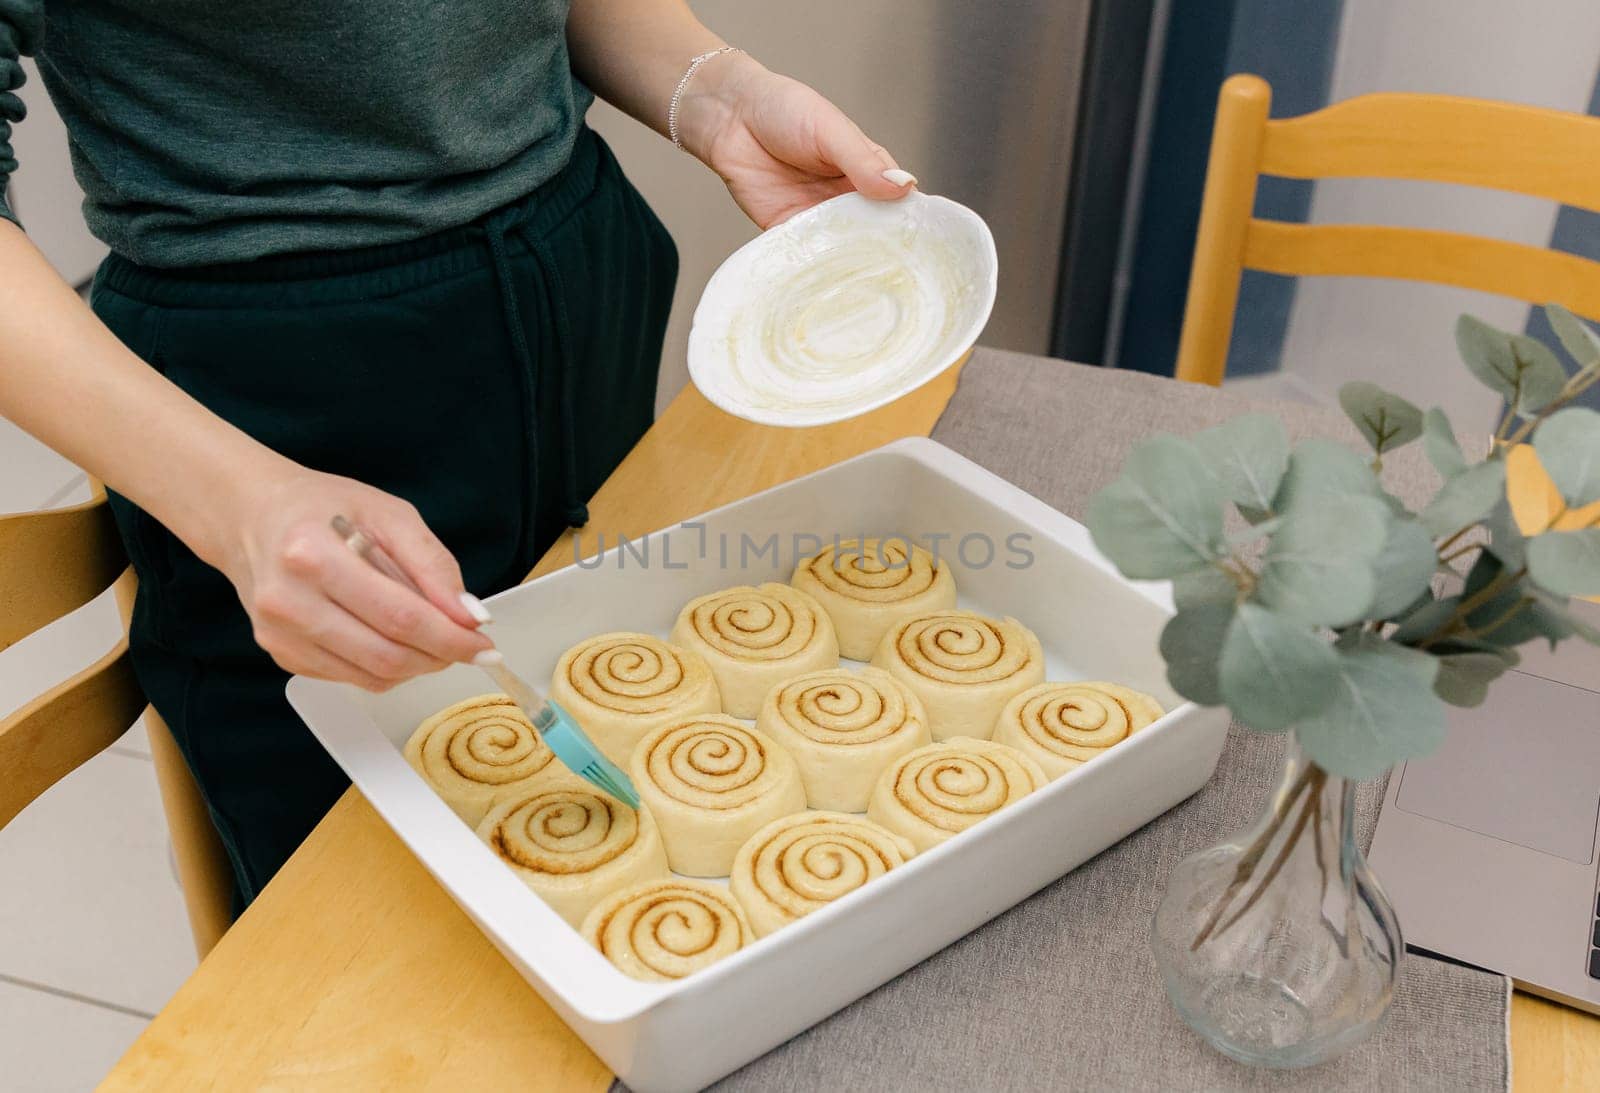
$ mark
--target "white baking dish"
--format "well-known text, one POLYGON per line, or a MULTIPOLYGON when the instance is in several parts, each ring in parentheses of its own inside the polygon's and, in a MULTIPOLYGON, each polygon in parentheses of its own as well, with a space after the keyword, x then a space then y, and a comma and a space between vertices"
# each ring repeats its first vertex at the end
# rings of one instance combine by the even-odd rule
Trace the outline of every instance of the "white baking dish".
POLYGON ((1096 551, 1080 525, 934 441, 907 439, 735 503, 493 597, 496 640, 517 668, 534 680, 547 680, 561 652, 582 637, 627 628, 665 635, 684 601, 733 584, 787 579, 798 554, 816 550, 812 537, 904 534, 926 545, 938 535, 941 553, 953 566, 963 607, 1019 618, 1040 636, 1051 679, 1107 678, 1150 692, 1173 712, 1132 739, 874 883, 686 980, 666 985, 641 983, 619 973, 515 878, 406 764, 399 749, 420 719, 448 703, 489 689, 476 671, 459 666, 376 697, 347 686, 296 677, 287 688, 292 704, 376 809, 504 955, 615 1072, 641 1093, 696 1089, 735 1069, 930 955, 1070 870, 1199 789, 1215 768, 1228 724, 1223 711, 1181 703, 1166 683, 1156 639, 1172 608, 1163 589, 1123 580, 1096 551))

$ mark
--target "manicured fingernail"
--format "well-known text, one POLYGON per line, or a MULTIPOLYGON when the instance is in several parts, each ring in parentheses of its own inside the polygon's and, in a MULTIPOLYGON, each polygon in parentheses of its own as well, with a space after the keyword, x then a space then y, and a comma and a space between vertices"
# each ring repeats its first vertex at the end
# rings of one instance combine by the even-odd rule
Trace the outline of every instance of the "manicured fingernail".
POLYGON ((503 655, 496 649, 489 649, 480 652, 475 655, 472 662, 475 666, 482 667, 498 666, 504 663, 503 655))
POLYGON ((459 600, 463 607, 475 621, 481 624, 486 624, 493 621, 492 615, 485 605, 475 596, 469 592, 463 591, 459 596, 459 600))
POLYGON ((909 172, 899 168, 891 168, 883 171, 882 176, 888 181, 897 186, 903 187, 917 184, 917 178, 909 172))

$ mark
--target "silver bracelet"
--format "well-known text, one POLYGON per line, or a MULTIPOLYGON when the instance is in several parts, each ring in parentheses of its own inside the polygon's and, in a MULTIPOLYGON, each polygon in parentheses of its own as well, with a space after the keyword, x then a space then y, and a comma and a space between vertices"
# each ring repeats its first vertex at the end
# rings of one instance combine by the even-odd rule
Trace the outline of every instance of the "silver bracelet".
POLYGON ((708 61, 720 55, 731 53, 744 53, 741 48, 733 46, 725 46, 699 54, 690 60, 671 97, 667 114, 667 127, 670 140, 679 150, 688 152, 681 139, 679 128, 679 113, 682 99, 690 81, 701 66, 708 61))

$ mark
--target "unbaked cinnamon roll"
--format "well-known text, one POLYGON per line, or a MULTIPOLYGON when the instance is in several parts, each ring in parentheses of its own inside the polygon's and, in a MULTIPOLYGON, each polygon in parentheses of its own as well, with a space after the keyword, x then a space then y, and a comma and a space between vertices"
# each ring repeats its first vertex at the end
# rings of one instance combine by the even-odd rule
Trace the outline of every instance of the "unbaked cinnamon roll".
POLYGON ((842 657, 865 661, 872 657, 885 633, 899 620, 934 610, 954 609, 956 602, 956 588, 948 566, 936 560, 929 551, 900 539, 870 539, 841 541, 800 562, 792 578, 793 586, 813 596, 822 606, 834 624, 842 657))
POLYGON ((910 841, 870 821, 840 812, 813 811, 782 818, 763 827, 739 849, 730 879, 730 890, 745 910, 758 937, 763 937, 859 888, 909 860, 916 852, 910 841))
POLYGON ((633 978, 648 981, 672 981, 709 966, 753 941, 755 935, 742 909, 726 890, 703 882, 669 879, 634 885, 602 899, 585 918, 581 932, 611 963, 633 978))
POLYGON ((757 719, 757 727, 790 753, 798 764, 808 803, 812 808, 851 812, 864 812, 879 773, 895 758, 932 741, 921 701, 902 683, 884 671, 866 667, 858 673, 839 668, 800 675, 769 691, 757 719))
POLYGON ((721 711, 719 691, 709 668, 701 656, 644 633, 604 633, 580 643, 563 654, 554 672, 550 696, 577 721, 611 761, 625 768, 635 745, 650 730, 677 718, 721 711))
POLYGON ((672 870, 692 876, 727 876, 739 846, 766 822, 805 809, 805 795, 794 759, 767 736, 723 715, 705 715, 672 722, 647 734, 633 753, 629 773, 642 801, 654 813, 672 870))
POLYGON ((1012 746, 1033 757, 1052 779, 1086 762, 1164 716, 1162 708, 1153 697, 1113 683, 1092 681, 1073 683, 1044 683, 1015 696, 1001 713, 993 739, 1012 746))
POLYGON ((636 811, 572 778, 572 783, 530 790, 509 797, 490 809, 476 832, 522 881, 576 929, 599 899, 621 888, 645 880, 668 875, 667 859, 654 821, 647 807, 636 811))
POLYGON ((922 700, 934 741, 960 736, 988 738, 1003 707, 1014 695, 1044 680, 1044 655, 1036 635, 1012 618, 994 620, 967 610, 929 612, 897 623, 885 635, 871 663, 900 679, 922 700))
POLYGON ((725 712, 735 717, 754 718, 766 693, 784 680, 801 673, 837 666, 839 652, 832 622, 813 598, 786 585, 769 583, 756 587, 737 587, 697 598, 683 608, 670 635, 670 643, 703 656, 716 679, 725 712))
POLYGON ((1042 787, 1048 780, 1041 766, 1020 750, 988 740, 958 738, 925 746, 892 763, 878 780, 868 811, 869 819, 910 840, 919 852, 926 851, 1042 787))
POLYGON ((504 694, 486 694, 455 703, 423 721, 410 737, 403 751, 408 762, 464 821, 475 827, 494 804, 543 776, 559 776, 565 772, 521 710, 504 694))

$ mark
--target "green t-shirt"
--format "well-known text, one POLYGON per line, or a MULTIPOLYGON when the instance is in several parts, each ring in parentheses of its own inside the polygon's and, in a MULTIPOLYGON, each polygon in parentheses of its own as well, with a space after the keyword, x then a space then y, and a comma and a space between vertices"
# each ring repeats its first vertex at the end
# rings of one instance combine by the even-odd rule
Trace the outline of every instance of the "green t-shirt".
POLYGON ((344 249, 411 239, 462 224, 530 192, 564 166, 592 96, 571 74, 565 35, 567 0, 17 0, 0 0, 0 187, 15 167, 8 124, 21 120, 19 55, 36 55, 49 94, 65 122, 89 229, 115 251, 143 265, 177 267, 245 260, 271 254, 344 249))

